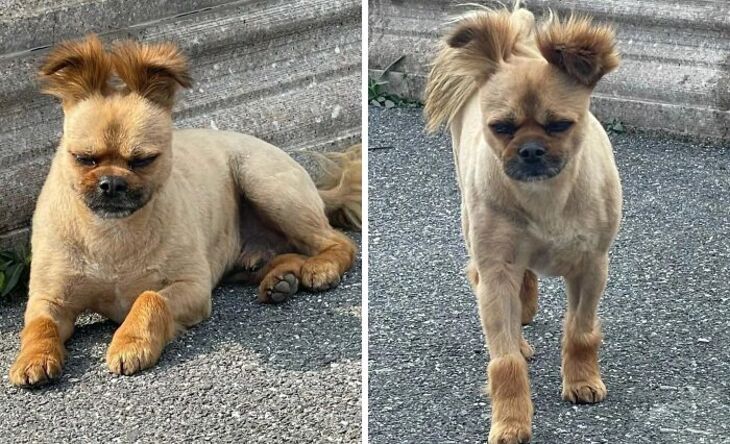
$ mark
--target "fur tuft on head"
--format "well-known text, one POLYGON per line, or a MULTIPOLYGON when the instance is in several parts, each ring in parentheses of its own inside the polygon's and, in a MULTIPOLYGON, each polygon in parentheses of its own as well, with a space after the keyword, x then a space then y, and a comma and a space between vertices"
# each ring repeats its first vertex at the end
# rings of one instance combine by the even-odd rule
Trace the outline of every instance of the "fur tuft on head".
POLYGON ((192 86, 192 79, 188 71, 188 63, 186 58, 175 44, 169 43, 143 44, 132 41, 127 41, 119 44, 115 47, 111 54, 114 70, 130 91, 137 94, 166 109, 171 110, 174 103, 175 93, 179 87, 188 88, 192 86))
POLYGON ((528 11, 520 8, 517 3, 513 12, 506 10, 481 10, 467 14, 456 22, 454 29, 446 36, 435 60, 428 78, 425 95, 426 130, 433 133, 444 123, 449 123, 469 96, 498 69, 499 65, 507 61, 515 55, 531 52, 529 46, 521 43, 531 37, 535 17, 528 11))
POLYGON ((95 94, 106 95, 109 91, 108 81, 111 75, 112 65, 108 54, 104 51, 102 43, 96 35, 91 34, 82 40, 62 42, 55 47, 46 58, 39 71, 39 79, 42 92, 62 99, 64 108, 69 108, 84 99, 95 94))
POLYGON ((577 82, 591 88, 606 74, 618 67, 620 60, 619 54, 615 48, 615 37, 613 28, 609 25, 594 25, 589 17, 572 15, 566 22, 552 17, 537 34, 538 47, 544 58, 577 82))

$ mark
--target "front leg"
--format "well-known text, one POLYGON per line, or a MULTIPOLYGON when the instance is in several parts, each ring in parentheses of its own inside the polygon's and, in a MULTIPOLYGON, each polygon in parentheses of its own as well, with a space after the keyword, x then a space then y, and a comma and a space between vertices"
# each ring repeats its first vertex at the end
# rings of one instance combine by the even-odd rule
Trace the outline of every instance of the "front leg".
POLYGON ((61 374, 65 356, 64 342, 71 336, 78 313, 66 304, 52 298, 31 293, 25 315, 25 325, 21 333, 21 346, 17 357, 10 369, 9 380, 13 385, 28 387, 42 385, 58 378, 61 374))
POLYGON ((488 369, 488 389, 492 402, 492 419, 488 441, 493 444, 522 443, 531 440, 531 427, 533 408, 531 400, 527 364, 521 352, 522 341, 520 288, 525 270, 505 261, 491 262, 478 266, 479 281, 476 287, 480 316, 487 341, 490 358, 488 369))
POLYGON ((562 366, 561 371, 563 380, 562 399, 575 403, 594 403, 602 401, 607 395, 606 387, 601 378, 598 360, 598 351, 602 338, 597 317, 597 306, 606 285, 608 269, 608 257, 604 255, 598 257, 586 259, 574 274, 566 276, 568 299, 568 306, 565 320, 562 347, 562 366))
POLYGON ((107 365, 112 373, 130 375, 154 365, 158 360, 166 344, 170 341, 184 328, 193 326, 210 316, 211 308, 211 289, 202 282, 181 281, 172 284, 159 291, 145 291, 136 299, 124 321, 115 333, 106 355, 107 365))

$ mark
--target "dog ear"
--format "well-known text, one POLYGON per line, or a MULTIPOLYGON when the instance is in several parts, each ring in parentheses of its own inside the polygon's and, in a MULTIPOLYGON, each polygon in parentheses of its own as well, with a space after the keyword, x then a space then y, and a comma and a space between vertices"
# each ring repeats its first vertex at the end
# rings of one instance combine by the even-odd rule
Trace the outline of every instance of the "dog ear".
POLYGON ((509 11, 497 11, 481 12, 469 15, 458 21, 455 27, 445 39, 446 45, 454 50, 451 68, 460 74, 471 76, 480 83, 487 80, 497 69, 500 63, 509 60, 515 51, 520 35, 520 28, 513 21, 509 11))
POLYGON ((609 25, 593 25, 591 18, 583 16, 571 16, 567 21, 562 22, 557 19, 551 19, 537 35, 538 46, 544 58, 550 63, 581 84, 593 88, 604 75, 618 67, 621 59, 615 47, 615 37, 613 28, 609 25))
POLYGON ((168 110, 172 109, 176 92, 179 87, 188 88, 192 86, 192 79, 189 74, 187 59, 177 47, 171 43, 142 44, 132 41, 127 41, 117 45, 112 52, 112 60, 114 69, 119 77, 126 85, 129 90, 168 110))
POLYGON ((109 89, 108 83, 111 73, 111 62, 100 41, 97 36, 92 34, 82 40, 62 42, 53 49, 46 58, 41 67, 38 74, 42 92, 58 97, 62 100, 64 108, 70 107, 82 100, 94 94, 106 94, 109 89))

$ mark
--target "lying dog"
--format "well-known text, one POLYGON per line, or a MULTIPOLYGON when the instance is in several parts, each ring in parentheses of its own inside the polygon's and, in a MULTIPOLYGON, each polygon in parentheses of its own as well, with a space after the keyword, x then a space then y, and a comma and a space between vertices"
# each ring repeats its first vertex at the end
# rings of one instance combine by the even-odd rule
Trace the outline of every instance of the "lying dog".
POLYGON ((609 138, 589 109, 591 91, 602 76, 619 66, 612 28, 593 24, 589 18, 574 16, 563 22, 551 16, 536 32, 533 14, 516 6, 515 12, 484 10, 464 16, 456 24, 436 58, 428 82, 426 94, 427 129, 434 131, 445 122, 449 126, 461 195, 463 232, 470 258, 468 276, 477 297, 480 316, 489 351, 488 391, 492 400, 492 422, 489 438, 490 443, 528 442, 531 437, 532 406, 526 360, 534 353, 523 337, 520 325, 530 323, 537 309, 537 274, 563 276, 567 284, 568 302, 562 346, 562 398, 575 403, 603 401, 607 392, 599 372, 598 353, 601 336, 596 313, 598 302, 606 286, 609 248, 616 234, 621 216, 622 192, 609 138))
POLYGON ((328 165, 338 177, 325 177, 320 192, 306 171, 284 152, 256 138, 230 132, 203 130, 172 130, 171 112, 177 88, 191 86, 186 60, 174 45, 124 42, 108 53, 95 36, 80 41, 63 43, 50 53, 39 74, 44 91, 61 99, 65 117, 63 136, 38 201, 33 220, 30 288, 20 351, 10 370, 10 382, 15 385, 32 386, 47 382, 61 375, 65 341, 71 336, 76 318, 85 310, 95 311, 121 324, 113 337, 105 359, 112 373, 130 375, 155 364, 165 345, 183 329, 196 325, 211 315, 211 290, 226 274, 258 285, 261 302, 282 302, 301 286, 316 291, 335 287, 353 262, 357 246, 329 224, 326 212, 334 222, 359 224, 361 197, 360 150, 356 150, 328 165))

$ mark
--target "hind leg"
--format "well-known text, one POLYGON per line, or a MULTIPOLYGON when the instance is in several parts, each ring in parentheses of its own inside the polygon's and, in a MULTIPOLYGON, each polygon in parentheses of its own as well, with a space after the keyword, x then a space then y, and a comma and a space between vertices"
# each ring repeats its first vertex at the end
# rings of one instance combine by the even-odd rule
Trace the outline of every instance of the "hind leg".
POLYGON ((336 287, 344 274, 352 265, 355 257, 356 249, 355 243, 345 235, 330 228, 317 236, 311 236, 303 241, 312 254, 302 265, 301 278, 303 286, 311 290, 320 291, 336 287))
POLYGON ((240 212, 240 228, 241 250, 233 269, 223 278, 227 282, 260 283, 269 265, 275 257, 287 253, 295 252, 294 247, 289 243, 287 238, 269 221, 265 219, 258 209, 247 198, 242 198, 240 212))
POLYGON ((269 229, 282 235, 295 254, 281 254, 276 256, 260 274, 259 299, 265 302, 272 302, 282 294, 293 293, 285 288, 288 284, 290 290, 294 287, 292 277, 304 288, 317 291, 329 289, 338 285, 342 276, 353 264, 356 251, 355 243, 345 235, 331 227, 325 214, 324 204, 309 174, 284 152, 268 145, 252 152, 247 156, 233 159, 232 168, 243 195, 269 229), (277 293, 277 285, 282 291, 277 293))
POLYGON ((528 270, 524 273, 522 285, 520 291, 520 299, 522 303, 521 320, 522 325, 529 325, 533 320, 538 308, 538 283, 537 276, 531 271, 528 270))
POLYGON ((298 290, 299 284, 306 289, 316 291, 322 291, 336 287, 340 282, 343 275, 352 266, 356 249, 355 244, 344 235, 330 228, 330 232, 320 237, 313 236, 308 240, 312 244, 301 242, 302 249, 312 256, 300 254, 283 254, 275 257, 266 269, 259 286, 259 301, 264 302, 280 303, 284 301, 298 290))

